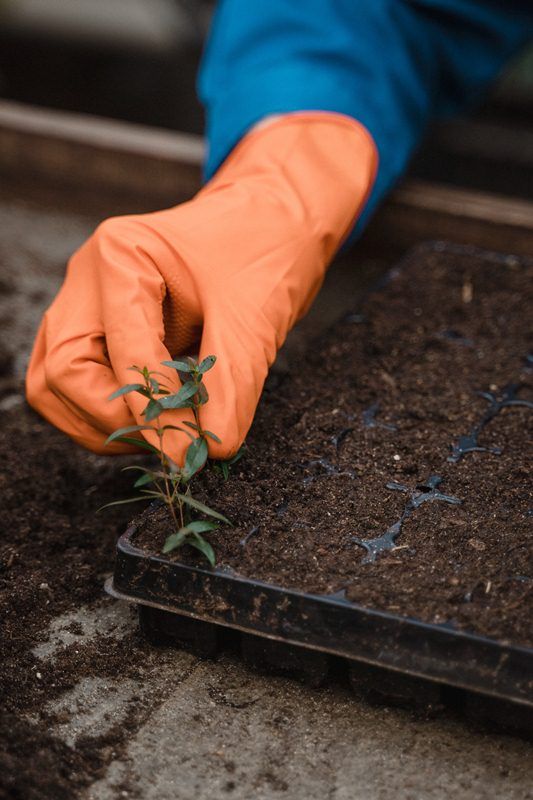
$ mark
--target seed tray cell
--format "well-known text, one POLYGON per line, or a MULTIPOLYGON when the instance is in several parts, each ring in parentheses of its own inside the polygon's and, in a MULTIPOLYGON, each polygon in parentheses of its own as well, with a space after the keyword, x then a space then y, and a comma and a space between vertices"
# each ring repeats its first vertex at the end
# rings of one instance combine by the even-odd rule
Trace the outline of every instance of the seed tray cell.
POLYGON ((380 693, 392 700, 398 693, 415 701, 421 686, 437 684, 479 694, 494 701, 494 709, 504 705, 510 721, 524 717, 533 732, 533 650, 396 615, 362 607, 338 597, 307 594, 240 577, 222 569, 209 570, 173 562, 162 556, 148 555, 136 548, 133 541, 136 530, 134 524, 123 534, 118 543, 115 571, 106 588, 111 596, 139 604, 142 630, 155 642, 175 642, 187 646, 199 655, 214 656, 218 648, 219 627, 234 629, 254 638, 253 646, 243 636, 243 653, 256 663, 296 673, 318 684, 328 671, 326 656, 337 656, 350 661, 357 677, 360 664, 374 667, 378 689, 383 669, 395 686, 394 691, 380 693), (260 636, 261 646, 254 640, 260 636))

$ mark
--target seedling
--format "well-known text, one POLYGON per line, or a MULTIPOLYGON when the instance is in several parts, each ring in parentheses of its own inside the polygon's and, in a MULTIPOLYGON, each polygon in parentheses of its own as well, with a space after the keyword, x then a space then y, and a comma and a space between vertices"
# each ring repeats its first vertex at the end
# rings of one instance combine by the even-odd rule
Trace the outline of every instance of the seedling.
POLYGON ((230 473, 232 465, 233 467, 242 458, 246 450, 246 445, 243 444, 234 456, 227 460, 221 460, 213 461, 212 464, 214 471, 221 475, 224 480, 228 480, 230 473))
MULTIPOLYGON (((199 363, 191 357, 161 363, 177 370, 183 383, 178 392, 173 393, 161 379, 166 377, 161 373, 136 366, 129 367, 143 380, 122 387, 110 396, 110 400, 135 392, 147 399, 147 405, 142 413, 146 424, 129 426, 118 429, 108 437, 106 444, 115 441, 126 442, 145 449, 158 458, 159 466, 154 469, 136 465, 123 468, 142 472, 133 485, 141 492, 138 496, 110 503, 105 507, 146 500, 160 500, 166 505, 174 523, 175 530, 165 541, 163 552, 168 553, 187 544, 201 552, 211 565, 215 565, 215 554, 210 543, 201 534, 217 529, 221 523, 231 524, 226 517, 194 498, 191 492, 191 481, 207 462, 208 456, 207 438, 220 443, 220 439, 212 432, 201 427, 199 410, 209 399, 203 379, 204 374, 214 366, 216 360, 215 356, 208 356, 199 363), (190 438, 183 467, 179 467, 165 452, 165 434, 170 430, 179 431, 190 438), (160 424, 160 416, 165 410, 191 408, 195 421, 183 420, 182 425, 160 424), (155 432, 160 446, 155 446, 144 439, 136 438, 132 434, 150 429, 155 432), (210 519, 193 518, 195 511, 210 519)), ((227 466, 220 469, 226 475, 227 466)))

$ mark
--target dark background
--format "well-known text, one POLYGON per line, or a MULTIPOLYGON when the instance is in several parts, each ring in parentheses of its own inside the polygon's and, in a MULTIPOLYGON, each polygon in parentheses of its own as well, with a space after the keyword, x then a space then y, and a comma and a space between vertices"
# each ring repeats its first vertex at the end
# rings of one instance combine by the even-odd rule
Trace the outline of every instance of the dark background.
MULTIPOLYGON (((208 0, 0 0, 0 98, 51 108, 81 112, 200 134, 203 128, 203 114, 195 93, 195 78, 213 4, 208 0)), ((498 83, 483 106, 466 119, 433 129, 412 164, 410 174, 432 180, 527 198, 533 197, 533 48, 514 63, 498 83)))

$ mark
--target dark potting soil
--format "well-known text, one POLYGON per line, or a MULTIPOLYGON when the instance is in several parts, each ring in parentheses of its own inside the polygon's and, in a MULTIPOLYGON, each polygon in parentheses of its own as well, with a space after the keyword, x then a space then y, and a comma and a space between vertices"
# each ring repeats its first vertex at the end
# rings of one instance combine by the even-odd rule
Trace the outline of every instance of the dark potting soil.
POLYGON ((42 662, 31 650, 45 636, 51 620, 66 612, 101 599, 103 578, 112 566, 114 546, 125 522, 123 510, 96 515, 98 505, 126 492, 129 481, 118 469, 118 462, 87 454, 22 404, 0 415, 0 495, 2 499, 2 528, 0 542, 0 618, 1 640, 0 677, 0 797, 12 800, 71 800, 85 786, 95 780, 128 737, 127 725, 71 748, 49 731, 54 722, 45 711, 48 702, 74 686, 82 675, 111 676, 129 671, 132 676, 147 654, 141 639, 119 641, 103 636, 89 646, 64 648, 53 662, 42 662))
MULTIPOLYGON (((305 364, 265 391, 248 442, 248 452, 227 481, 206 472, 199 477, 196 495, 232 519, 234 526, 209 535, 220 565, 227 565, 241 575, 286 587, 326 594, 343 591, 355 603, 525 645, 533 645, 532 498, 526 457, 531 420, 533 368, 529 330, 533 262, 459 247, 438 244, 419 247, 357 313, 351 314, 308 351, 305 364)), ((172 526, 164 508, 141 515, 135 543, 147 552, 159 552, 172 526)), ((193 564, 202 563, 188 547, 170 557, 193 564)))
POLYGON ((83 208, 72 194, 68 199, 68 212, 62 211, 49 191, 33 205, 25 192, 21 201, 1 183, 0 194, 0 324, 2 335, 0 346, 0 672, 0 799, 13 800, 72 800, 105 771, 107 764, 121 753, 147 713, 142 701, 135 703, 135 718, 129 718, 100 735, 79 737, 72 747, 55 734, 57 721, 47 705, 77 685, 83 676, 114 679, 118 674, 142 684, 151 648, 134 629, 121 639, 103 635, 59 648, 53 660, 39 659, 31 650, 48 637, 50 621, 102 602, 104 576, 111 573, 116 542, 132 512, 124 507, 96 514, 100 504, 131 494, 131 479, 119 470, 125 460, 102 458, 87 453, 41 419, 24 402, 20 373, 42 311, 57 289, 69 253, 89 234, 103 208, 83 208))

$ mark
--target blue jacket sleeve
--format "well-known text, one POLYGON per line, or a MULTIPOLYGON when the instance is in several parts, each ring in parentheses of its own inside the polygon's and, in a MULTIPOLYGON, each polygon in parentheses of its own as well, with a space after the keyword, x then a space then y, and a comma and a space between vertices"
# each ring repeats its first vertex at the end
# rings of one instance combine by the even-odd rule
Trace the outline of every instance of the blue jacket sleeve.
POLYGON ((533 3, 529 0, 393 0, 269 0, 263 4, 246 0, 220 0, 199 77, 199 95, 206 108, 208 149, 206 176, 210 177, 249 128, 267 115, 306 110, 341 112, 358 120, 369 130, 377 146, 380 163, 376 183, 356 231, 360 231, 370 214, 404 169, 431 118, 453 114, 479 100, 485 87, 498 73, 512 55, 533 36, 533 3))

